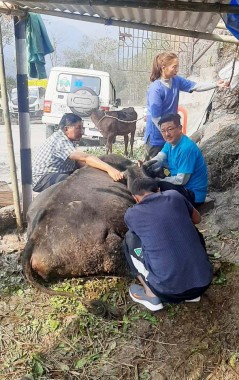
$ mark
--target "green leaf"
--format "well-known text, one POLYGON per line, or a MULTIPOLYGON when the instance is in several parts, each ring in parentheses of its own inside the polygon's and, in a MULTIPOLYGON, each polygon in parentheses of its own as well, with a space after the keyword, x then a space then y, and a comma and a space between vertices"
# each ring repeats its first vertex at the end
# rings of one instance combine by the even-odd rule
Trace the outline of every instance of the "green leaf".
POLYGON ((217 252, 215 252, 213 256, 214 256, 215 259, 217 259, 221 258, 221 255, 219 251, 217 252))
POLYGON ((82 358, 82 359, 77 360, 75 364, 75 368, 78 369, 80 369, 84 367, 87 361, 87 360, 86 358, 82 358))
POLYGON ((49 325, 51 329, 51 331, 53 331, 57 330, 57 327, 58 329, 60 323, 59 322, 59 321, 51 319, 50 321, 49 319, 49 325))
POLYGON ((44 373, 44 368, 40 362, 36 361, 35 361, 33 365, 33 370, 34 374, 38 377, 42 376, 44 373))
POLYGON ((239 358, 239 356, 237 352, 235 352, 235 354, 234 352, 230 358, 229 362, 231 367, 235 367, 236 362, 239 358))

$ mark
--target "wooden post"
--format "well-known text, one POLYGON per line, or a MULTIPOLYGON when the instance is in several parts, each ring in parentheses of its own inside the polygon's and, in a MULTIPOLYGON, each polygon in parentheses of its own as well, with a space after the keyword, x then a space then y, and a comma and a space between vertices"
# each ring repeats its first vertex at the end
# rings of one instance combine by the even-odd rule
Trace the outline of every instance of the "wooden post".
POLYGON ((4 65, 3 46, 2 41, 1 22, 0 25, 0 78, 2 98, 3 118, 6 129, 8 152, 9 158, 11 179, 13 188, 13 198, 16 217, 17 228, 22 229, 23 227, 21 210, 19 192, 17 178, 16 166, 14 152, 11 125, 9 110, 8 105, 8 101, 6 83, 5 69, 4 65))

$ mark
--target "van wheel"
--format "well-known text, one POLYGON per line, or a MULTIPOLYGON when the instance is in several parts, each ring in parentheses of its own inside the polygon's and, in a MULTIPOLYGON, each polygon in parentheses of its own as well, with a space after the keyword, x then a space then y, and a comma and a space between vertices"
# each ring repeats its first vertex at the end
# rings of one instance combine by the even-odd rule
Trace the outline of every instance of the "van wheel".
POLYGON ((46 125, 46 138, 50 137, 54 132, 55 130, 55 126, 53 125, 46 125))

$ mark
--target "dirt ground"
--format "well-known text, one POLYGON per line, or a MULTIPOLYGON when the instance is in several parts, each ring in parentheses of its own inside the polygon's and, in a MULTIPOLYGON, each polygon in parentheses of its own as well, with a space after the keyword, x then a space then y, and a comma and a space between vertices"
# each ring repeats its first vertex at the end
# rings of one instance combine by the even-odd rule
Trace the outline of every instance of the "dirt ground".
POLYGON ((83 283, 80 279, 66 281, 57 287, 76 293, 76 298, 50 297, 39 292, 25 283, 21 270, 19 259, 20 252, 24 245, 24 236, 12 231, 1 236, 0 245, 0 318, 1 322, 0 343, 0 380, 55 379, 75 379, 86 380, 90 379, 157 380, 239 380, 239 267, 232 264, 223 263, 211 256, 215 270, 214 283, 198 303, 188 303, 177 305, 166 305, 162 311, 152 313, 140 306, 133 305, 129 299, 128 292, 129 279, 112 277, 101 279, 93 279, 83 283), (99 299, 106 303, 103 309, 98 305, 85 308, 81 302, 85 299, 99 299))

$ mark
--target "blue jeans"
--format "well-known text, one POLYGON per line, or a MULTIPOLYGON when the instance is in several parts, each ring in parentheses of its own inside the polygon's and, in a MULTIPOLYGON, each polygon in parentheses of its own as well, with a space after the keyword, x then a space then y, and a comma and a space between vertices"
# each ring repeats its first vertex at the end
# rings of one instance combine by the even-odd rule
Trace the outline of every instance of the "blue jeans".
POLYGON ((71 173, 50 173, 43 175, 34 187, 33 190, 35 192, 41 192, 46 189, 55 184, 61 182, 66 179, 68 178, 71 173))

